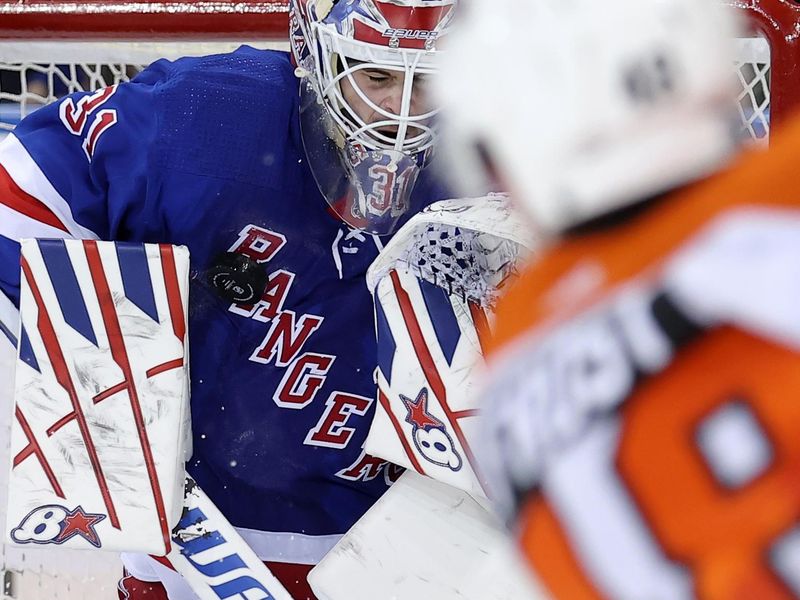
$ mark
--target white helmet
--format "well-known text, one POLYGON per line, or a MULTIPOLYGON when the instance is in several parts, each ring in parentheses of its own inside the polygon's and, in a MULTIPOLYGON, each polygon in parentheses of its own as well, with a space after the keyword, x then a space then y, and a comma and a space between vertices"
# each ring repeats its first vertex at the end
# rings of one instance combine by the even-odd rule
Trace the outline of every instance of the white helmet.
POLYGON ((301 86, 301 124, 306 152, 321 191, 336 212, 352 225, 377 234, 392 232, 402 214, 423 208, 409 206, 409 197, 420 168, 426 164, 436 136, 432 121, 437 110, 424 108, 422 114, 413 114, 412 103, 414 87, 437 70, 437 42, 447 32, 456 0, 290 0, 290 41, 299 76, 303 78, 301 86), (403 87, 397 110, 377 104, 358 86, 354 73, 375 68, 403 75, 403 87), (341 86, 346 81, 359 99, 378 119, 368 123, 347 100, 341 86))
POLYGON ((437 87, 450 166, 457 170, 458 179, 474 188, 482 183, 478 176, 489 163, 545 233, 556 234, 569 227, 705 175, 719 167, 735 148, 735 88, 732 47, 739 25, 731 10, 720 8, 714 0, 473 0, 461 6, 461 18, 449 39, 437 87))

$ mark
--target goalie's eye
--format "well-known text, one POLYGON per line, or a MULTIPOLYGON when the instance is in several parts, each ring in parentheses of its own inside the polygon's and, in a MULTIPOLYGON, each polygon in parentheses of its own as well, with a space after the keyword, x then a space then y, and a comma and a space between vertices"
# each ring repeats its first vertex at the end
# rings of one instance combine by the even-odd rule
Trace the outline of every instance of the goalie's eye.
POLYGON ((391 75, 387 71, 369 69, 364 71, 364 73, 370 82, 374 84, 379 84, 387 82, 391 79, 391 75))

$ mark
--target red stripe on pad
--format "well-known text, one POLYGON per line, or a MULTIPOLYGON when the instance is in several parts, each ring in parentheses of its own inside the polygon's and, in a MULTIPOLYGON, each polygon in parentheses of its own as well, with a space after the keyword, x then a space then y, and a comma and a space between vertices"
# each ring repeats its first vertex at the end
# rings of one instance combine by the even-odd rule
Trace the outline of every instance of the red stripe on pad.
POLYGON ((473 301, 468 301, 468 306, 475 328, 483 356, 487 356, 486 355, 491 334, 487 316, 483 308, 473 301))
POLYGON ((133 375, 113 299, 104 270, 96 241, 86 240, 83 244, 106 330, 112 356, 123 373, 127 388, 134 420, 136 425, 154 500, 167 554, 171 549, 170 533, 163 500, 151 448, 137 391, 135 387, 133 375))
POLYGON ((15 416, 23 431, 28 441, 28 445, 14 457, 13 464, 14 468, 31 455, 35 455, 54 491, 60 498, 65 499, 65 495, 57 480, 54 472, 50 466, 39 444, 36 440, 31 428, 20 408, 16 405, 15 410, 15 416))
POLYGON ((404 435, 400 424, 391 410, 387 396, 384 394, 383 390, 379 388, 378 393, 379 402, 383 407, 391 422, 403 447, 406 454, 417 472, 424 475, 425 473, 422 469, 415 455, 411 449, 404 435))
POLYGON ((460 411, 455 411, 452 413, 455 418, 459 419, 478 416, 480 413, 480 409, 468 409, 460 411))
POLYGON ((65 359, 52 323, 48 315, 45 303, 27 262, 23 256, 21 260, 21 267, 37 306, 38 312, 37 326, 58 382, 68 394, 73 408, 73 413, 86 448, 104 503, 109 514, 109 519, 114 527, 119 528, 119 521, 97 453, 84 415, 65 359))
POLYGON ((93 397, 93 403, 96 404, 109 397, 115 394, 123 391, 127 389, 127 382, 122 382, 104 391, 99 393, 93 397))
POLYGON ((168 300, 168 304, 174 332, 177 338, 183 343, 185 338, 186 328, 183 311, 183 304, 181 298, 173 247, 167 244, 160 244, 159 246, 164 282, 168 300))
POLYGON ((479 481, 484 481, 480 475, 475 458, 459 424, 457 415, 450 408, 447 401, 446 388, 436 366, 425 339, 408 293, 403 287, 396 271, 392 270, 390 275, 399 306, 416 354, 427 380, 431 386, 431 390, 439 400, 451 426, 463 449, 479 481))
POLYGON ((161 373, 171 370, 183 367, 184 362, 182 358, 178 358, 161 364, 151 368, 146 371, 146 376, 149 378, 161 373))

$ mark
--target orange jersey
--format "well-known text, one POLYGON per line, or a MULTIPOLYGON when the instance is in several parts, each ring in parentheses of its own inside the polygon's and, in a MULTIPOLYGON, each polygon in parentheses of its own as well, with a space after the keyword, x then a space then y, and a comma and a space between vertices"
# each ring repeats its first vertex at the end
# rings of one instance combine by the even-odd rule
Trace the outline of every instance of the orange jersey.
POLYGON ((515 516, 524 554, 555 597, 572 600, 684 598, 762 600, 800 598, 800 192, 797 188, 797 155, 800 148, 800 121, 796 120, 768 153, 743 156, 733 168, 657 203, 615 227, 566 239, 533 264, 500 303, 490 364, 492 376, 486 395, 486 416, 493 444, 486 449, 485 467, 499 502, 515 516))

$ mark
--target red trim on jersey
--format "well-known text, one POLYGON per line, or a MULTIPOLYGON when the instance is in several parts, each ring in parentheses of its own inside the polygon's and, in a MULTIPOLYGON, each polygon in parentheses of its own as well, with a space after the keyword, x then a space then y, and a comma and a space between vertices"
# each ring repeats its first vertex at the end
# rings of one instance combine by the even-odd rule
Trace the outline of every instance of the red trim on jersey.
POLYGON ((158 477, 141 407, 116 310, 114 300, 110 291, 96 242, 92 240, 86 240, 83 244, 90 272, 106 330, 112 357, 122 371, 127 387, 128 394, 134 419, 136 425, 154 500, 165 545, 165 552, 169 552, 171 547, 170 533, 158 477))
POLYGON ((87 158, 91 161, 97 144, 101 135, 117 123, 117 112, 113 109, 107 109, 99 112, 92 123, 82 145, 87 158))
POLYGON ((103 89, 90 96, 84 96, 76 104, 72 98, 67 98, 60 109, 61 114, 69 130, 76 135, 80 135, 88 117, 97 107, 105 103, 116 91, 118 85, 114 85, 103 89))
POLYGON ((4 167, 0 164, 0 203, 29 218, 68 233, 68 229, 48 207, 38 199, 22 190, 16 183, 4 167))

